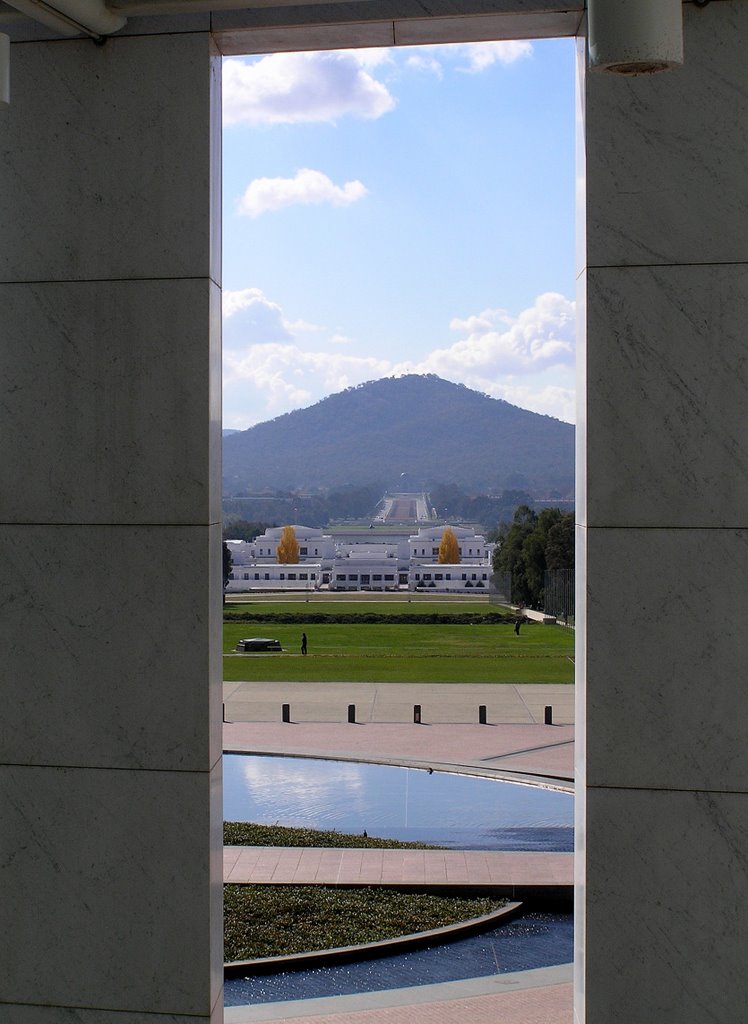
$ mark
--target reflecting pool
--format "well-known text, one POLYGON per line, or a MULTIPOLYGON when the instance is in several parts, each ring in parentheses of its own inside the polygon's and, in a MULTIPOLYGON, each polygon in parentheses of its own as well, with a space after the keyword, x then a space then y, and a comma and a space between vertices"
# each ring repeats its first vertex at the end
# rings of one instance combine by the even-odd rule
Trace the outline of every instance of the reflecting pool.
POLYGON ((299 758, 230 754, 224 756, 224 819, 337 831, 402 840, 417 841, 464 849, 573 851, 573 795, 534 786, 452 773, 365 763, 299 758))
POLYGON ((301 971, 243 978, 230 978, 225 980, 225 1002, 227 1006, 357 993, 459 980, 568 963, 573 960, 573 916, 569 913, 527 913, 494 930, 447 944, 388 957, 343 965, 331 965, 301 971))

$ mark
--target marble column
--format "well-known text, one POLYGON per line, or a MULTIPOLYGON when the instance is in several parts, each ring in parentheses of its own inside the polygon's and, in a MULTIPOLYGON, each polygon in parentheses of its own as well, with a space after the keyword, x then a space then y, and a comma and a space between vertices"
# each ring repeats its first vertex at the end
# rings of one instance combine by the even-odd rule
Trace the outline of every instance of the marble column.
POLYGON ((582 783, 586 742, 586 793, 580 801, 580 889, 576 1016, 587 1024, 697 1024, 742 1020, 748 999, 745 951, 748 946, 748 751, 744 727, 748 717, 748 634, 742 620, 748 597, 748 200, 746 169, 748 165, 748 5, 737 0, 718 0, 706 6, 685 3, 685 68, 646 78, 586 74, 587 254, 580 282, 587 319, 587 341, 580 368, 587 387, 580 425, 580 568, 586 567, 586 614, 578 616, 582 626, 578 691, 587 726, 579 746, 582 783))
POLYGON ((222 1020, 220 732, 220 214, 220 68, 208 30, 138 33, 136 24, 99 47, 88 40, 15 39, 12 48, 12 104, 0 114, 0 389, 0 624, 3 706, 0 722, 0 865, 2 869, 0 948, 0 1016, 5 1024, 205 1024, 222 1020))

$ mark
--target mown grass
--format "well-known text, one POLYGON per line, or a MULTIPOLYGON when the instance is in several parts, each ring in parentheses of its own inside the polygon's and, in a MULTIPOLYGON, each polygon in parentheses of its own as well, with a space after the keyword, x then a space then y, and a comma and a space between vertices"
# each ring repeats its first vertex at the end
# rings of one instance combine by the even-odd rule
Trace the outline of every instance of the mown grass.
POLYGON ((573 683, 574 633, 559 627, 525 623, 517 637, 511 624, 446 624, 365 623, 287 624, 274 622, 271 615, 265 622, 224 623, 224 680, 233 681, 260 679, 264 681, 377 682, 484 682, 507 683, 573 683), (237 641, 247 636, 266 636, 277 638, 285 650, 283 654, 237 656, 233 654, 237 641), (300 657, 301 631, 307 632, 309 656, 300 657))
POLYGON ((375 849, 437 849, 441 847, 415 842, 409 842, 330 831, 322 831, 304 828, 295 828, 272 825, 262 825, 249 822, 224 822, 224 845, 270 846, 375 849))
POLYGON ((499 909, 507 901, 488 898, 467 898, 408 893, 376 888, 342 890, 324 887, 286 886, 224 885, 224 956, 226 961, 284 955, 377 941, 452 924, 499 909))

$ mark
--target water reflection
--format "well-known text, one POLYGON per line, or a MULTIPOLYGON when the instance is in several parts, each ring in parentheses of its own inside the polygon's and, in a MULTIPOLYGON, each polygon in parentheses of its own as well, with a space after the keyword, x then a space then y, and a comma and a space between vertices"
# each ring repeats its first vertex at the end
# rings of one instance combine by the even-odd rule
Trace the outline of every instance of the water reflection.
POLYGON ((511 922, 489 932, 443 945, 383 958, 342 965, 328 965, 297 972, 229 979, 225 980, 225 1005, 229 1006, 366 992, 459 980, 568 963, 573 960, 573 916, 569 913, 526 913, 511 922))
POLYGON ((570 794, 471 776, 381 765, 298 758, 227 754, 224 758, 224 817, 229 820, 343 831, 399 839, 412 839, 469 849, 572 850, 573 799, 570 794))

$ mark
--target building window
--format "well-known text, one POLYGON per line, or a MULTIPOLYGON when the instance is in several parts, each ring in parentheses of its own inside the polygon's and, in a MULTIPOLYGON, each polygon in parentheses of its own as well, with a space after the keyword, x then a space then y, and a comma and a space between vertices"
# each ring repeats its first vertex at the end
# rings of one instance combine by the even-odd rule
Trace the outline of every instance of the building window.
POLYGON ((265 573, 264 575, 264 579, 267 581, 271 580, 270 579, 270 575, 269 573, 265 573))
POLYGON ((471 579, 474 580, 476 579, 476 574, 474 573, 472 574, 471 575, 471 579))
POLYGON ((420 574, 418 573, 415 574, 415 579, 418 580, 420 580, 420 574))
POLYGON ((301 547, 300 550, 300 554, 303 555, 307 555, 308 550, 307 547, 301 547))
POLYGON ((337 574, 335 578, 336 580, 337 581, 344 582, 346 578, 344 574, 337 574))
POLYGON ((285 580, 285 575, 284 573, 280 573, 279 579, 281 580, 285 580))
POLYGON ((289 573, 288 576, 288 580, 296 580, 297 578, 297 574, 295 573, 289 573))
POLYGON ((372 579, 375 581, 381 581, 382 579, 382 575, 380 574, 373 574, 372 579))
POLYGON ((430 573, 424 573, 423 578, 425 580, 431 580, 432 576, 432 574, 430 573))
POLYGON ((317 578, 316 573, 312 573, 311 575, 311 579, 314 580, 317 578))
POLYGON ((443 574, 441 573, 436 573, 435 576, 435 580, 440 581, 438 580, 443 580, 443 574))
POLYGON ((432 548, 432 556, 438 556, 438 548, 432 548))
POLYGON ((259 581, 260 575, 257 571, 254 575, 254 579, 259 581))
POLYGON ((245 580, 249 580, 249 573, 244 573, 243 575, 243 579, 245 580))
POLYGON ((348 579, 350 581, 358 581, 358 574, 349 574, 348 579))
POLYGON ((229 577, 227 577, 231 580, 235 580, 235 576, 233 572, 231 572, 230 574, 229 572, 229 577))
POLYGON ((467 580, 467 576, 464 572, 461 577, 462 581, 463 581, 467 580))
POLYGON ((392 574, 385 574, 384 577, 384 581, 389 582, 394 582, 394 575, 392 574))
POLYGON ((446 573, 446 580, 451 580, 451 573, 446 573))
POLYGON ((306 573, 299 573, 299 579, 302 580, 308 580, 308 574, 306 573))

